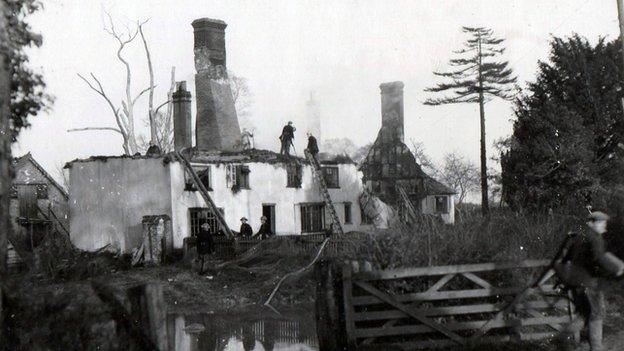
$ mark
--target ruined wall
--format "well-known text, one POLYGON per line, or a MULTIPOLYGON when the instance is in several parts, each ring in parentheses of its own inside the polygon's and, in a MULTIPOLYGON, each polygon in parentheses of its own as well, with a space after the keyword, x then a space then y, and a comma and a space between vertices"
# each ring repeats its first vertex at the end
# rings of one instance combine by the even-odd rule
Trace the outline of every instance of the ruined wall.
MULTIPOLYGON (((226 166, 222 164, 211 164, 212 188, 210 195, 218 207, 224 208, 224 216, 232 230, 238 231, 240 227, 240 217, 247 217, 255 233, 259 228, 263 204, 275 204, 276 220, 276 231, 278 235, 295 234, 301 233, 300 204, 308 202, 322 202, 318 187, 313 180, 310 166, 303 166, 302 188, 287 188, 287 173, 283 164, 254 163, 246 163, 250 169, 249 180, 251 189, 242 189, 235 194, 226 184, 226 166)), ((182 239, 190 235, 189 213, 187 208, 196 207, 205 207, 203 200, 198 192, 184 191, 184 173, 180 164, 174 163, 171 169, 171 185, 173 208, 172 220, 174 235, 174 245, 181 246, 182 239)), ((344 220, 344 202, 351 202, 352 225, 342 225, 345 231, 359 229, 361 221, 358 198, 362 191, 361 175, 353 164, 339 165, 340 189, 329 189, 342 224, 344 220)))
MULTIPOLYGON (((69 223, 68 216, 68 200, 60 190, 48 180, 48 178, 29 160, 24 160, 18 164, 15 170, 15 177, 13 181, 13 185, 26 184, 47 184, 48 190, 48 199, 38 199, 37 203, 40 209, 47 211, 48 206, 50 205, 55 214, 59 217, 63 225, 67 228, 69 223)), ((19 215, 19 203, 17 198, 10 198, 10 212, 11 222, 14 232, 25 237, 26 231, 24 227, 20 226, 17 222, 19 215)))
POLYGON ((171 215, 171 199, 169 165, 163 163, 163 158, 139 158, 121 157, 73 162, 70 167, 70 229, 72 242, 80 249, 91 251, 98 249, 110 243, 114 247, 118 248, 124 253, 129 253, 142 242, 142 218, 146 215, 171 215))

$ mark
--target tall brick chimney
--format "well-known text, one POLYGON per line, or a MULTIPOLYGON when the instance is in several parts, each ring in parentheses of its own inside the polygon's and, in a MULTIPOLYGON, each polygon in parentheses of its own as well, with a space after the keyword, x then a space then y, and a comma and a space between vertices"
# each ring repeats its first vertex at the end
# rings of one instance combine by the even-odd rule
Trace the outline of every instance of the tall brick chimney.
POLYGON ((183 149, 192 147, 192 132, 191 97, 191 93, 186 88, 186 81, 176 82, 176 91, 172 94, 173 112, 174 142, 174 148, 177 152, 183 149))
POLYGON ((196 126, 196 145, 199 150, 214 151, 233 151, 240 140, 240 130, 231 90, 228 80, 226 65, 225 34, 226 23, 218 20, 203 18, 191 22, 194 29, 194 48, 196 73, 195 78, 197 111, 196 126))
POLYGON ((403 91, 404 84, 400 81, 384 83, 380 84, 381 96, 381 102, 383 141, 399 140, 404 143, 404 114, 403 91))

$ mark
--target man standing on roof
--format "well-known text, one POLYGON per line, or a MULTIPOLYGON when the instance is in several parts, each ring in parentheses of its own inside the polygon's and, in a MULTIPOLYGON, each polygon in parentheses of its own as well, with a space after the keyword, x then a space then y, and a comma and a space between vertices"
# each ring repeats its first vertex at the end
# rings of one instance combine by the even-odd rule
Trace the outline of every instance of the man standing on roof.
POLYGON ((281 147, 280 154, 283 154, 290 155, 290 146, 292 145, 294 137, 294 133, 296 129, 293 125, 293 121, 289 121, 287 125, 283 127, 282 133, 279 138, 281 141, 281 147))
MULTIPOLYGON (((584 233, 576 235, 563 250, 561 261, 555 264, 555 271, 565 287, 571 291, 575 305, 579 314, 583 317, 585 326, 587 327, 590 350, 595 351, 600 351, 604 350, 602 339, 603 319, 605 314, 604 285, 606 279, 620 277, 624 274, 624 262, 612 254, 606 251, 603 235, 607 230, 608 215, 599 211, 590 212, 587 223, 588 228, 584 233)), ((569 341, 571 337, 571 332, 580 327, 577 322, 575 325, 569 325, 563 336, 567 337, 565 348, 570 349, 569 341)))
POLYGON ((312 134, 308 132, 307 134, 308 138, 307 151, 311 153, 312 154, 315 158, 319 151, 318 144, 316 139, 312 134))

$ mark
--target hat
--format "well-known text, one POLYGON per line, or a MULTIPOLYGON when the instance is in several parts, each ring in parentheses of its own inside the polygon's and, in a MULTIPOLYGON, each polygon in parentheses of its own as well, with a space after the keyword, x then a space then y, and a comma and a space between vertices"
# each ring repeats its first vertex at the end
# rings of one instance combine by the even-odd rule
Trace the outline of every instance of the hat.
POLYGON ((247 218, 245 217, 243 217, 239 220, 242 221, 247 221, 247 218))
POLYGON ((602 221, 607 221, 611 218, 605 213, 600 211, 592 211, 588 217, 588 220, 595 221, 599 221, 604 220, 602 221))

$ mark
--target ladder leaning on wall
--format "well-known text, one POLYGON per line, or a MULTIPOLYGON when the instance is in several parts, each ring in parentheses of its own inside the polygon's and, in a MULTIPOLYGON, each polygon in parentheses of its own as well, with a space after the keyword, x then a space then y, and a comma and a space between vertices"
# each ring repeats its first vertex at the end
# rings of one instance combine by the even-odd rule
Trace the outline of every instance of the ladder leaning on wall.
POLYGON ((204 200, 211 210, 215 216, 219 224, 224 231, 227 237, 231 239, 235 237, 218 208, 211 198, 207 190, 201 181, 199 177, 195 171, 192 167, 189 161, 178 151, 174 151, 173 154, 184 167, 186 171, 190 174, 192 180, 195 186, 199 191, 204 200))
POLYGON ((409 215, 413 221, 417 221, 419 217, 418 213, 413 206, 413 204, 408 195, 405 189, 402 185, 398 184, 395 184, 395 188, 403 204, 409 215))
POLYGON ((342 226, 339 219, 335 208, 330 195, 324 178, 322 174, 320 165, 314 156, 306 149, 304 151, 306 158, 312 167, 312 172, 319 184, 321 194, 325 203, 328 207, 332 221, 334 225, 333 229, 336 233, 340 234, 344 234, 342 226))

